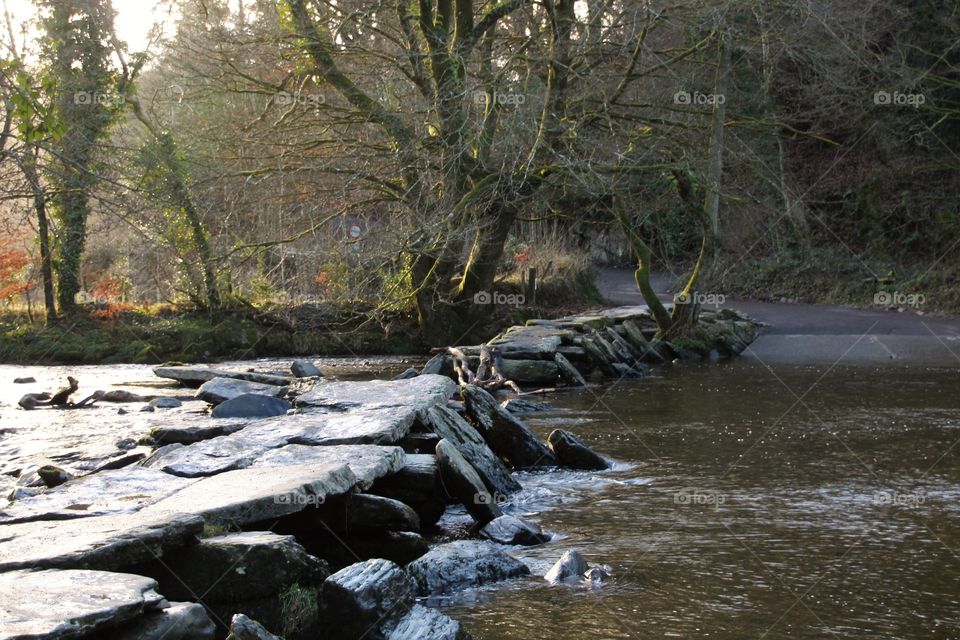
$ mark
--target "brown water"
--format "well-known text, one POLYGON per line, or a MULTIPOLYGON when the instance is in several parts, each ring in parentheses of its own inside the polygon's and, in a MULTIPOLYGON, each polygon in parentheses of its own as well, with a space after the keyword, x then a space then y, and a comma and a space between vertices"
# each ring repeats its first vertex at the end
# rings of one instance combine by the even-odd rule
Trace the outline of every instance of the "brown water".
POLYGON ((527 420, 541 435, 560 424, 576 432, 599 451, 633 467, 605 474, 555 474, 523 479, 528 488, 508 510, 526 514, 565 538, 520 554, 541 575, 566 548, 579 548, 591 563, 610 564, 614 579, 602 588, 551 587, 536 578, 439 602, 447 613, 461 620, 477 640, 568 638, 960 638, 960 404, 955 370, 778 367, 772 372, 757 364, 740 361, 721 365, 692 365, 659 370, 650 379, 557 396, 551 400, 561 411, 527 420))

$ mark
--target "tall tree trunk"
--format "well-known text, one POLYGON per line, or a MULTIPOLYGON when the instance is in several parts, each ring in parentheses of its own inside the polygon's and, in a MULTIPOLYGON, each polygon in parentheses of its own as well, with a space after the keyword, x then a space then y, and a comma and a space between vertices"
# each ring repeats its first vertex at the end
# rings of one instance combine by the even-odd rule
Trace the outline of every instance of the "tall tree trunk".
POLYGON ((46 194, 40 181, 35 163, 36 159, 35 155, 25 162, 19 163, 31 187, 38 228, 38 236, 41 260, 41 276, 45 309, 45 317, 48 324, 55 322, 57 318, 57 314, 49 232, 49 225, 46 210, 46 194))
POLYGON ((719 208, 723 166, 725 107, 729 85, 729 79, 732 62, 733 36, 732 30, 728 28, 722 38, 720 59, 718 63, 714 94, 714 99, 708 169, 706 179, 707 194, 704 208, 707 216, 713 251, 719 251, 720 231, 719 208))

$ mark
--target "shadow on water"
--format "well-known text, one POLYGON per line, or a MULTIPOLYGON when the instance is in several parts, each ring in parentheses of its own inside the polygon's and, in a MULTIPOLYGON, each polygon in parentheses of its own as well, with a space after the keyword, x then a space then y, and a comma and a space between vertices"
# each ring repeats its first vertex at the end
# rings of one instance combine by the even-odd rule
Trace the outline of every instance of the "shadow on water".
POLYGON ((622 462, 621 468, 605 474, 564 473, 525 478, 525 491, 507 511, 533 513, 545 529, 562 534, 562 539, 520 555, 541 575, 566 547, 582 549, 590 562, 612 565, 614 582, 601 588, 550 587, 535 578, 503 589, 472 593, 442 605, 479 639, 708 637, 715 638, 960 638, 960 403, 954 370, 780 367, 771 371, 758 364, 739 361, 721 365, 691 365, 662 370, 643 382, 632 381, 553 397, 557 412, 528 416, 528 423, 541 435, 566 424, 597 450, 622 462))

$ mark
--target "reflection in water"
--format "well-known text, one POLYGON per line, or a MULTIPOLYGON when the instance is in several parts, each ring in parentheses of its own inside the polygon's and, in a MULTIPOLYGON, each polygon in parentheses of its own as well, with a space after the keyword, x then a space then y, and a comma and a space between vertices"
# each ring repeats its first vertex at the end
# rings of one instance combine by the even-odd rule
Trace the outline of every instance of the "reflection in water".
POLYGON ((693 365, 660 370, 644 382, 626 381, 604 388, 555 395, 556 412, 526 419, 543 436, 566 417, 574 431, 602 453, 634 466, 604 474, 567 473, 524 477, 525 491, 506 510, 533 514, 546 530, 562 533, 564 538, 537 549, 517 553, 541 575, 566 547, 580 548, 591 562, 612 565, 615 583, 599 588, 549 587, 535 579, 446 601, 443 610, 460 619, 477 640, 557 638, 935 638, 960 638, 960 403, 954 371, 848 368, 777 367, 772 373, 760 365, 739 361, 721 365, 693 365))

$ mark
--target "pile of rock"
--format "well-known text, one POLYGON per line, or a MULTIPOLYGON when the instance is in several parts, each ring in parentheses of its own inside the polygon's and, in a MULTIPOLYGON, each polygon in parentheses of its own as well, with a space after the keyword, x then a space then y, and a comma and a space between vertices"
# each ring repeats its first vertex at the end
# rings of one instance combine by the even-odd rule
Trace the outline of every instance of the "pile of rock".
POLYGON ((160 446, 141 463, 75 477, 66 476, 0 508, 0 575, 14 580, 26 569, 48 569, 47 580, 32 591, 7 592, 28 620, 33 607, 49 606, 73 571, 86 570, 80 588, 94 595, 74 612, 57 611, 58 621, 38 615, 31 637, 57 638, 64 623, 82 638, 105 633, 150 635, 156 627, 170 640, 180 638, 233 637, 353 638, 360 625, 374 638, 464 638, 460 624, 415 603, 415 598, 530 574, 528 568, 499 545, 539 545, 550 539, 537 525, 502 511, 502 502, 522 488, 511 471, 580 465, 587 458, 597 467, 608 465, 570 433, 542 444, 528 427, 479 386, 459 389, 462 402, 452 401, 458 387, 446 376, 427 374, 393 381, 341 382, 315 376, 299 382, 272 374, 177 367, 158 369, 158 373, 198 386, 198 397, 216 405, 210 416, 172 410, 149 434, 160 446), (487 540, 463 540, 430 548, 426 537, 450 503, 460 503, 476 521, 471 533, 487 540), (114 579, 144 594, 135 608, 127 600, 106 612, 96 602, 96 585, 107 585, 114 579), (234 403, 254 408, 259 417, 220 411, 234 403))
MULTIPOLYGON (((594 314, 581 314, 550 320, 530 319, 525 325, 510 327, 486 344, 498 348, 502 357, 502 371, 507 378, 521 385, 551 385, 561 382, 570 386, 584 386, 587 379, 609 377, 643 377, 648 365, 705 357, 717 359, 738 355, 755 339, 760 325, 746 315, 731 309, 702 310, 699 317, 699 332, 702 344, 698 344, 699 352, 679 343, 658 339, 656 322, 646 305, 605 309, 594 314)), ((459 346, 458 350, 468 356, 472 368, 479 363, 481 346, 459 346)), ((452 366, 438 348, 439 362, 432 364, 433 369, 452 375, 452 366)))

